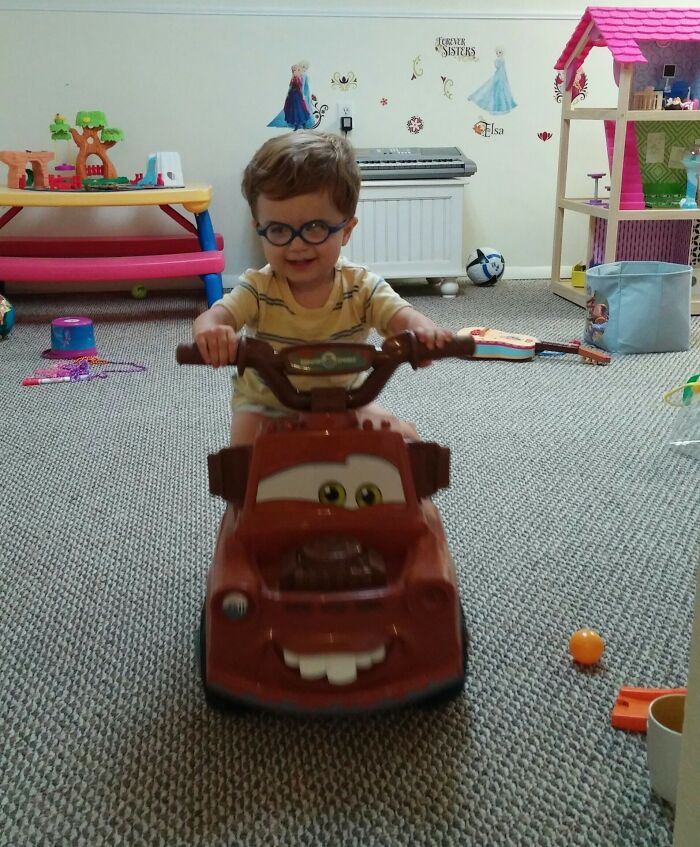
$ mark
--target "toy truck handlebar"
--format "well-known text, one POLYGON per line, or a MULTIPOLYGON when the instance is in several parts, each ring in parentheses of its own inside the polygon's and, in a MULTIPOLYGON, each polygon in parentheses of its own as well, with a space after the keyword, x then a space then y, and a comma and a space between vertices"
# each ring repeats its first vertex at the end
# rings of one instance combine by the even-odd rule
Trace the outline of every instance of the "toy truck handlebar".
MULTIPOLYGON (((288 408, 298 411, 338 411, 364 406, 374 401, 397 367, 407 361, 416 369, 421 363, 449 357, 466 359, 474 357, 475 340, 472 336, 454 337, 441 348, 430 349, 418 339, 412 331, 405 331, 385 340, 380 349, 369 344, 329 342, 290 346, 277 351, 268 343, 252 337, 240 336, 234 364, 241 375, 248 366, 257 371, 278 400, 288 408), (302 391, 296 388, 290 380, 290 376, 324 376, 356 373, 370 371, 365 381, 358 388, 347 390, 341 387, 325 387, 302 391)), ((179 364, 205 364, 196 344, 179 344, 176 351, 176 359, 179 364)))

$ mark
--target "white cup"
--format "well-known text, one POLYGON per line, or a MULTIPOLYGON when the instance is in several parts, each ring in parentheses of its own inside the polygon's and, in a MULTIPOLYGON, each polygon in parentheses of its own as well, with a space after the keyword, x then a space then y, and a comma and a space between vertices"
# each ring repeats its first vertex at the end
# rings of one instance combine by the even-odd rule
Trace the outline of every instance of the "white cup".
POLYGON ((665 800, 675 805, 678 777, 682 733, 686 698, 686 694, 671 694, 659 697, 650 703, 647 730, 647 759, 652 790, 665 800))

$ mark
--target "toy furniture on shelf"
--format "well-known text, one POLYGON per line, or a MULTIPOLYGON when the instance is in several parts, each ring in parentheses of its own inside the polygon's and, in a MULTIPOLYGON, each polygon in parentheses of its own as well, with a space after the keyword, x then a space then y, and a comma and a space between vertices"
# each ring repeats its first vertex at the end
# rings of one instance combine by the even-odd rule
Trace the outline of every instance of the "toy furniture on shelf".
POLYGON ((632 96, 632 101, 631 106, 633 110, 650 110, 661 109, 663 97, 663 93, 659 91, 655 91, 651 86, 647 86, 643 91, 635 92, 632 96))
POLYGON ((54 153, 50 151, 27 151, 0 151, 0 161, 8 166, 9 170, 7 183, 9 188, 19 188, 21 178, 25 175, 27 164, 31 165, 35 188, 45 188, 48 183, 47 163, 54 159, 54 153))
POLYGON ((26 207, 81 208, 157 206, 188 232, 189 236, 120 236, 68 238, 31 237, 0 238, 0 281, 39 282, 130 280, 191 276, 200 276, 204 283, 208 304, 213 304, 223 293, 221 273, 224 269, 223 238, 214 232, 208 210, 212 194, 211 186, 190 185, 182 188, 99 191, 42 191, 0 188, 0 205, 10 207, 0 218, 1 229, 26 207), (180 204, 195 216, 195 224, 171 206, 180 204))
MULTIPOLYGON (((561 279, 562 238, 566 210, 589 215, 589 236, 586 262, 597 264, 624 260, 665 261, 700 266, 700 210, 680 208, 677 202, 662 208, 650 201, 653 184, 647 185, 643 171, 651 166, 645 161, 640 165, 640 138, 647 137, 654 121, 672 128, 675 138, 665 137, 664 162, 689 123, 688 133, 700 138, 700 111, 686 108, 670 109, 653 108, 659 101, 658 92, 646 84, 654 72, 661 81, 664 65, 677 61, 675 53, 682 49, 683 75, 696 88, 700 87, 700 8, 626 8, 588 7, 555 66, 565 77, 565 91, 563 96, 552 261, 551 287, 553 292, 581 306, 585 306, 585 291, 561 279), (587 198, 571 198, 566 195, 567 172, 571 121, 596 120, 605 122, 610 171, 610 195, 606 203, 594 204, 587 198), (612 54, 619 77, 617 106, 613 108, 574 107, 572 103, 572 83, 583 61, 594 46, 606 46, 612 54)), ((693 293, 691 314, 700 314, 700 294, 693 293)), ((685 174, 679 170, 677 179, 685 184, 685 174)), ((662 163, 659 169, 669 171, 669 165, 662 163)))

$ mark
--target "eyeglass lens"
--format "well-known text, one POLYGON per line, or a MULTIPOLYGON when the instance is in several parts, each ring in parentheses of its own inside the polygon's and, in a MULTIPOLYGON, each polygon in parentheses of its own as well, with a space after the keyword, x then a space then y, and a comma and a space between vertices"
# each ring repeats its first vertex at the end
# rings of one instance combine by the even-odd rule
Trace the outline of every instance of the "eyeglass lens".
POLYGON ((332 229, 329 225, 322 221, 312 221, 306 223, 298 230, 296 230, 288 224, 276 223, 271 224, 264 230, 264 234, 271 243, 278 246, 283 246, 290 243, 297 234, 305 241, 312 244, 319 244, 325 242, 331 233, 332 229))

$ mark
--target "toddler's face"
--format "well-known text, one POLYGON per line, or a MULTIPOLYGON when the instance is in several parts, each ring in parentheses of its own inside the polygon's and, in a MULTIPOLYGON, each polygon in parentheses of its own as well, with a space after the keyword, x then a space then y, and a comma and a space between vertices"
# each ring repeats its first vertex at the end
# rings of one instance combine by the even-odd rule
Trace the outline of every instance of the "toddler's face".
MULTIPOLYGON (((352 217, 339 232, 331 234, 323 244, 308 244, 297 236, 286 246, 276 246, 261 238, 265 258, 277 275, 286 278, 291 288, 301 288, 308 290, 327 284, 332 277, 341 249, 348 241, 358 219, 352 217)), ((279 200, 273 200, 263 195, 258 198, 256 226, 265 227, 272 222, 287 224, 297 230, 310 221, 322 221, 332 226, 342 223, 345 218, 325 191, 279 200)))

